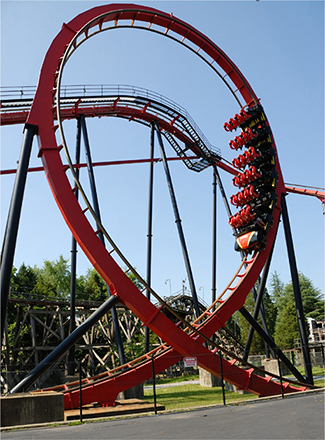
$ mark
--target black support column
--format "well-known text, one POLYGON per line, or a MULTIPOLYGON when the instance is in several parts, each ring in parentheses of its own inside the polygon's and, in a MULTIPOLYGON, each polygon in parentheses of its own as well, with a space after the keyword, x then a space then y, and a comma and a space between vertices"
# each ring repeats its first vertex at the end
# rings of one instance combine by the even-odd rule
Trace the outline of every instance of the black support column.
MULTIPOLYGON (((71 248, 71 270, 70 293, 70 322, 69 333, 72 334, 76 327, 75 320, 76 291, 76 285, 77 263, 77 243, 74 237, 72 235, 71 248)), ((67 365, 68 375, 74 375, 76 366, 75 361, 75 344, 70 349, 68 355, 68 360, 67 365)), ((80 163, 80 154, 81 132, 81 125, 79 117, 77 120, 76 151, 75 154, 75 163, 78 164, 80 163)), ((75 171, 77 179, 79 179, 79 167, 75 171)), ((79 190, 76 188, 75 195, 78 201, 79 190)))
MULTIPOLYGON (((260 312, 260 308, 262 304, 262 301, 267 279, 272 258, 274 247, 273 243, 272 249, 269 255, 263 271, 262 277, 260 281, 253 314, 253 319, 256 321, 260 312)), ((254 333, 254 327, 251 326, 248 335, 244 352, 243 357, 244 360, 247 361, 249 354, 252 341, 254 333)), ((269 351, 267 343, 266 345, 266 355, 269 359, 269 351)), ((266 325, 266 321, 263 325, 265 327, 266 325)), ((268 330, 266 333, 269 334, 268 330)))
MULTIPOLYGON (((91 157, 90 148, 87 130, 84 115, 81 115, 80 118, 81 127, 83 135, 86 154, 86 158, 88 171, 91 190, 92 194, 93 204, 94 211, 100 223, 101 222, 99 205, 96 187, 95 182, 95 178, 93 170, 93 166, 91 157)), ((121 365, 125 364, 125 356, 122 338, 121 335, 116 307, 113 307, 111 311, 115 334, 120 363, 121 365)), ((104 245, 105 245, 104 235, 103 235, 102 231, 99 231, 98 236, 104 245)), ((111 294, 108 284, 107 286, 108 295, 111 296, 111 294)))
MULTIPOLYGON (((148 286, 151 287, 151 270, 152 248, 152 233, 153 211, 153 186, 154 164, 153 160, 154 154, 154 141, 155 129, 154 124, 151 124, 150 150, 150 155, 151 163, 150 161, 149 180, 148 203, 148 214, 147 237, 147 266, 146 281, 148 286)), ((145 352, 149 352, 149 339, 150 331, 148 327, 145 327, 145 352)), ((149 300, 150 298, 150 292, 151 291, 147 290, 146 295, 149 300)))
POLYGON ((257 322, 253 317, 247 310, 245 307, 240 307, 239 311, 256 331, 259 333, 269 346, 277 354, 278 358, 282 361, 297 379, 299 381, 303 383, 307 382, 304 378, 299 372, 293 365, 285 355, 277 346, 273 340, 263 329, 257 322))
POLYGON ((157 132, 158 140, 161 152, 166 177, 171 199, 174 212, 175 220, 179 236, 188 278, 194 306, 195 311, 198 318, 200 313, 196 290, 188 253, 183 230, 180 217, 175 194, 170 173, 165 152, 160 131, 159 127, 157 122, 155 120, 154 124, 157 132))
POLYGON ((212 304, 216 299, 216 283, 217 261, 217 186, 216 167, 213 167, 213 214, 212 237, 212 292, 212 304))
POLYGON ((8 216, 1 254, 0 271, 1 310, 1 343, 4 331, 6 318, 11 276, 17 238, 18 231, 21 212, 24 193, 27 175, 30 157, 33 139, 38 130, 37 126, 29 124, 26 124, 24 130, 24 135, 15 182, 12 195, 8 216))
POLYGON ((301 342, 304 361, 304 366, 307 383, 313 385, 313 379, 311 363, 308 344, 308 340, 306 330, 305 319, 300 288, 298 273, 292 237, 289 219, 285 197, 285 194, 282 194, 281 202, 282 210, 282 215, 289 262, 293 287, 298 321, 299 331, 301 342))

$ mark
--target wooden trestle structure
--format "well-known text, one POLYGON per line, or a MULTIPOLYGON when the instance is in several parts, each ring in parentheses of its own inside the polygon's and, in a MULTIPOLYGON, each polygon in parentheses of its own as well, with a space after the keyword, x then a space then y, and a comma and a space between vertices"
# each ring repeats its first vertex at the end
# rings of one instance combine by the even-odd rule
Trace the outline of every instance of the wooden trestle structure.
MULTIPOLYGON (((2 356, 1 386, 4 392, 13 387, 37 365, 69 335, 70 313, 70 303, 68 298, 58 297, 48 297, 40 295, 32 295, 28 293, 11 293, 9 300, 9 309, 17 315, 13 341, 8 339, 8 326, 6 325, 2 356)), ((76 345, 77 363, 81 362, 83 377, 90 377, 96 374, 116 368, 119 364, 118 353, 115 340, 114 327, 111 312, 108 312, 87 332, 81 338, 76 345)), ((145 328, 138 317, 121 304, 117 304, 117 310, 118 320, 126 348, 131 345, 137 344, 138 336, 145 334, 145 328)), ((68 353, 35 383, 36 388, 50 386, 59 382, 63 383, 72 379, 68 374, 68 353)), ((165 300, 186 319, 193 320, 195 313, 193 302, 189 292, 171 296, 165 300)), ((103 302, 77 298, 76 303, 75 319, 76 327, 80 326, 103 302)), ((230 334, 221 329, 214 335, 218 343, 228 350, 242 356, 243 349, 230 334)), ((161 339, 157 337, 153 347, 162 344, 161 339)), ((206 307, 200 303, 200 309, 203 313, 206 307)), ((170 369, 166 374, 173 374, 174 369, 170 369)), ((182 372, 182 364, 177 370, 182 372)))

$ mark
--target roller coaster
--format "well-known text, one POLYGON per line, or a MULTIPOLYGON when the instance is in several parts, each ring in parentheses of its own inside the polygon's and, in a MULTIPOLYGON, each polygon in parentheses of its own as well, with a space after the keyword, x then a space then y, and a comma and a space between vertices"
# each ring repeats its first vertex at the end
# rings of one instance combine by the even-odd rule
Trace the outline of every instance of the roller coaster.
MULTIPOLYGON (((2 90, 1 107, 1 125, 25 124, 23 144, 1 257, 2 333, 5 320, 12 266, 20 212, 32 141, 35 135, 39 140, 39 156, 56 202, 77 243, 108 286, 109 298, 80 327, 71 329, 71 334, 22 380, 9 393, 27 391, 43 373, 71 349, 80 337, 106 313, 120 303, 135 314, 146 328, 158 335, 165 343, 131 362, 124 362, 123 347, 119 346, 120 364, 118 368, 83 380, 83 404, 98 402, 103 406, 113 405, 119 393, 151 378, 153 361, 156 374, 161 372, 188 356, 195 356, 199 366, 243 390, 262 396, 292 393, 314 387, 313 383, 295 259, 285 198, 287 192, 300 192, 314 196, 325 202, 324 192, 285 186, 271 128, 263 108, 253 89, 235 64, 214 42, 190 25, 170 14, 144 6, 128 4, 111 4, 93 8, 79 15, 63 26, 53 41, 45 57, 36 90, 28 88, 2 90), (143 124, 150 128, 152 147, 156 134, 167 180, 196 316, 192 322, 184 318, 153 289, 150 282, 150 257, 146 280, 141 276, 121 251, 101 221, 95 185, 92 188, 92 203, 87 195, 79 178, 80 160, 80 136, 87 140, 86 118, 103 116, 117 117, 143 124), (231 163, 222 158, 221 151, 212 147, 186 110, 172 101, 146 89, 130 86, 100 86, 92 87, 66 86, 62 84, 63 71, 72 54, 85 42, 100 33, 118 28, 130 28, 144 30, 165 36, 187 48, 202 59, 228 89, 239 107, 239 111, 224 123, 224 130, 229 133, 229 147, 237 155, 231 163), (163 136, 177 154, 172 160, 181 160, 189 170, 200 172, 209 167, 213 168, 215 179, 221 190, 229 218, 229 226, 235 236, 235 249, 241 254, 241 264, 224 290, 202 314, 199 305, 168 164, 171 159, 166 157, 163 141, 163 136), (305 362, 305 378, 299 373, 256 320, 259 311, 279 222, 282 217, 285 230, 298 315, 298 320, 305 362), (220 329, 226 327, 226 322, 238 309, 264 339, 278 358, 286 364, 297 380, 281 384, 273 374, 259 375, 259 369, 217 343, 213 335, 220 329), (77 145, 74 161, 68 147, 62 121, 75 118, 78 123, 77 145), (217 168, 229 172, 237 192, 230 197, 230 202, 238 211, 232 215, 217 168), (259 282, 254 317, 244 308, 245 298, 259 282), (128 276, 131 272, 143 287, 141 292, 128 276), (63 150, 65 158, 64 164, 61 155, 63 150), (241 132, 234 136, 236 129, 241 132)), ((79 404, 79 385, 74 382, 50 388, 64 393, 65 408, 76 408, 79 404)), ((93 167, 105 163, 92 163, 90 149, 86 144, 88 171, 93 178, 93 167)), ((150 255, 150 227, 148 233, 148 251, 150 255)), ((157 160, 152 156, 146 161, 152 164, 157 160)), ((118 338, 118 325, 115 319, 115 333, 118 338)))

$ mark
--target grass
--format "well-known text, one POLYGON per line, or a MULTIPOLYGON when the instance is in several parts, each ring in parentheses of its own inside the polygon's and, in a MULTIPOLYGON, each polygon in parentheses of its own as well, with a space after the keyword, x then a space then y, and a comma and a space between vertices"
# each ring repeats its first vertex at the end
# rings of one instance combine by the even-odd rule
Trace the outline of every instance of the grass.
MULTIPOLYGON (((321 367, 313 367, 312 370, 313 376, 317 376, 324 375, 325 373, 325 369, 321 367)), ((298 371, 302 374, 304 374, 305 373, 304 368, 305 367, 296 367, 298 371)))
MULTIPOLYGON (((213 388, 207 387, 203 387, 197 384, 188 384, 174 387, 163 387, 156 389, 157 403, 163 404, 166 410, 170 410, 216 404, 223 404, 222 387, 217 387, 213 388)), ((248 400, 256 398, 256 396, 252 394, 240 394, 227 391, 225 393, 226 399, 226 403, 242 400, 248 400)), ((144 391, 144 396, 146 400, 153 402, 153 391, 151 387, 150 389, 144 391)))
POLYGON ((320 387, 324 387, 325 385, 325 381, 322 379, 317 379, 319 380, 314 380, 314 385, 320 387))
MULTIPOLYGON (((314 377, 316 376, 320 376, 325 375, 325 371, 324 368, 320 367, 313 367, 312 369, 312 373, 314 377)), ((325 385, 325 380, 323 379, 318 379, 314 380, 314 385, 320 387, 324 387, 325 385)), ((303 375, 305 375, 305 372, 304 367, 296 367, 299 372, 303 375)))
MULTIPOLYGON (((156 389, 157 403, 165 405, 166 410, 170 410, 215 404, 223 404, 222 388, 220 387, 211 388, 189 383, 190 384, 172 387, 160 387, 156 389)), ((199 379, 199 374, 178 377, 165 379, 161 378, 156 381, 156 383, 161 385, 180 382, 186 382, 199 379)), ((241 394, 228 391, 225 391, 226 403, 253 399, 257 397, 253 394, 241 394)), ((144 396, 146 400, 153 402, 153 391, 151 387, 144 391, 144 396)), ((320 367, 314 367, 312 371, 314 376, 324 375, 324 369, 320 367)), ((314 384, 320 387, 325 387, 325 382, 323 379, 317 379, 314 384)), ((298 367, 297 370, 304 374, 304 367, 298 367)))

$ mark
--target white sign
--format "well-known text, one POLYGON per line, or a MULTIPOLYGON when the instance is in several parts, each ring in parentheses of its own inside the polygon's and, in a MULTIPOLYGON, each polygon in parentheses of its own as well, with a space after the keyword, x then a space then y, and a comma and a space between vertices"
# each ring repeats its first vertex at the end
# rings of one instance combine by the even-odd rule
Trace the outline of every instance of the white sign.
POLYGON ((183 359, 184 363, 184 367, 186 368, 197 367, 197 357, 184 357, 183 359))

